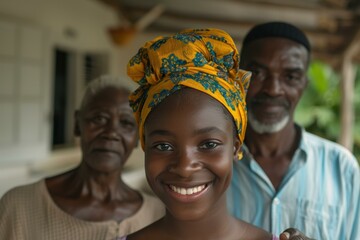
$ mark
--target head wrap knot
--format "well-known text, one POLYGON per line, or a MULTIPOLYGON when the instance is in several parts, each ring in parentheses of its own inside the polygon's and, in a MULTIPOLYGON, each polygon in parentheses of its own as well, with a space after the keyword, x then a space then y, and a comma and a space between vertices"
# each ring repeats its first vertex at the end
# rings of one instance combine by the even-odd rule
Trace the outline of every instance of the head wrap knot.
POLYGON ((245 97, 250 78, 250 72, 246 72, 239 69, 239 56, 237 48, 232 39, 226 32, 216 29, 189 29, 168 37, 158 37, 151 41, 147 42, 129 62, 127 68, 127 72, 130 78, 141 86, 134 92, 130 95, 130 104, 133 109, 139 128, 140 139, 143 147, 144 146, 143 129, 146 118, 153 108, 155 107, 165 98, 183 87, 189 87, 204 92, 219 101, 230 113, 234 119, 240 141, 243 142, 247 122, 246 111, 245 97))

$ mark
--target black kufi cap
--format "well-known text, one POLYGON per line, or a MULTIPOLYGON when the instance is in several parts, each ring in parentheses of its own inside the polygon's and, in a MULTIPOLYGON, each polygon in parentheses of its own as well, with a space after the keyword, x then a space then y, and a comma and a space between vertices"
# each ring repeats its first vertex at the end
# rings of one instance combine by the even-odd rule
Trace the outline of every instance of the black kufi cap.
POLYGON ((283 22, 270 22, 258 25, 257 25, 251 29, 245 37, 243 41, 243 46, 244 46, 253 41, 259 39, 269 37, 277 37, 289 39, 299 43, 302 45, 310 52, 311 48, 310 43, 308 39, 304 33, 299 29, 293 25, 283 22))

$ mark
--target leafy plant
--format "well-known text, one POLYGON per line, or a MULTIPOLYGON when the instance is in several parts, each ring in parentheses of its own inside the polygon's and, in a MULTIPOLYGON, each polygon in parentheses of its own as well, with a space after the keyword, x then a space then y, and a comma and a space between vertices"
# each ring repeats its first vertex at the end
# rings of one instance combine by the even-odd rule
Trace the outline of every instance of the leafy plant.
MULTIPOLYGON (((328 65, 319 61, 313 61, 310 66, 308 73, 309 83, 298 105, 295 115, 295 120, 306 129, 310 132, 333 141, 337 141, 340 134, 340 105, 341 101, 340 88, 340 76, 328 65)), ((358 160, 360 160, 360 95, 355 95, 354 104, 356 112, 354 126, 354 149, 353 153, 356 155, 358 160)), ((360 68, 358 65, 357 69, 355 93, 360 92, 360 68)))

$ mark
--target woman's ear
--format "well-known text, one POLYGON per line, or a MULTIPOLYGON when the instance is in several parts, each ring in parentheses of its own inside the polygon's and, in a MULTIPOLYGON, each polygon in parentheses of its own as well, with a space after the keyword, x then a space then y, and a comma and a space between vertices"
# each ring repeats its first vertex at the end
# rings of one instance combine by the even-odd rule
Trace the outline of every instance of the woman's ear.
POLYGON ((74 135, 78 137, 81 135, 80 124, 80 111, 78 110, 76 110, 74 114, 75 121, 74 124, 74 135))
POLYGON ((242 151, 241 147, 242 145, 239 139, 237 138, 239 137, 236 137, 234 142, 234 146, 233 159, 236 160, 240 160, 242 157, 242 151))

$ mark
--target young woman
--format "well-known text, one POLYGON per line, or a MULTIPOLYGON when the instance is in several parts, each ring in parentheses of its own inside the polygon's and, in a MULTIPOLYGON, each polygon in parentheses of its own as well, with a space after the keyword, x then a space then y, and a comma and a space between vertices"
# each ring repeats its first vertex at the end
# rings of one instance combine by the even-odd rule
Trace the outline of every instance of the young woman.
POLYGON ((239 69, 239 57, 235 44, 229 35, 221 30, 211 29, 202 29, 198 30, 187 30, 169 37, 160 37, 147 43, 130 61, 128 67, 128 75, 141 86, 129 98, 138 123, 141 143, 145 153, 145 167, 147 179, 154 192, 166 205, 166 214, 162 219, 135 233, 127 236, 127 240, 148 239, 170 239, 205 240, 214 239, 219 240, 276 239, 271 234, 250 224, 234 218, 228 213, 226 205, 226 192, 232 176, 232 162, 238 157, 243 140, 247 122, 245 96, 250 74, 239 69))

